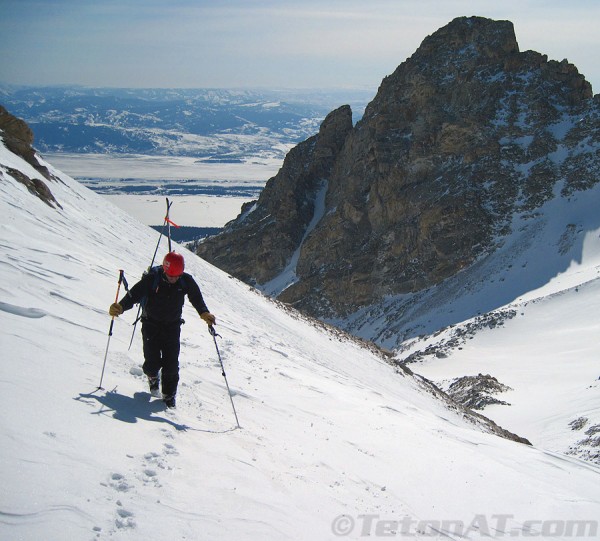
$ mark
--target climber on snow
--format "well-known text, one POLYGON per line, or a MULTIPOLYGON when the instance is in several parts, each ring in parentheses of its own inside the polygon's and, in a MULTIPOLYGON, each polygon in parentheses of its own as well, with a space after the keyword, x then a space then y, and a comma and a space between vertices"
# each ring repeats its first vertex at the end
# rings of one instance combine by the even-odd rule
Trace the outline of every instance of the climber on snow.
POLYGON ((120 301, 112 304, 109 309, 109 314, 115 317, 130 309, 137 303, 142 304, 142 330, 144 359, 143 370, 147 376, 151 393, 156 396, 159 392, 160 380, 162 376, 162 397, 167 407, 174 408, 179 376, 180 327, 182 323, 182 310, 186 295, 202 319, 210 326, 216 324, 216 318, 207 308, 198 284, 190 274, 184 272, 184 257, 176 252, 169 252, 164 258, 162 266, 155 267, 143 276, 141 280, 132 287, 120 301))

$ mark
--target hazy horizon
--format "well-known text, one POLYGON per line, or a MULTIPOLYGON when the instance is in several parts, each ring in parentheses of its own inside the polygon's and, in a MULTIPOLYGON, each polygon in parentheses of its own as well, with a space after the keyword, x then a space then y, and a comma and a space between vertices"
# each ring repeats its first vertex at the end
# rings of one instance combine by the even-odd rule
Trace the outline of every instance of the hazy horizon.
POLYGON ((0 0, 3 16, 0 22, 0 44, 3 54, 0 63, 0 80, 5 84, 32 86, 82 86, 96 88, 187 88, 376 89, 382 80, 417 49, 425 38, 457 17, 475 15, 512 21, 521 51, 532 49, 559 61, 567 57, 596 89, 600 88, 600 62, 597 54, 600 44, 600 4, 577 0, 570 2, 531 0, 508 0, 500 5, 485 1, 451 0, 440 2, 429 0, 376 0, 366 3, 355 0, 306 1, 301 4, 287 0, 224 0, 217 2, 202 0, 176 0, 166 3, 156 0, 104 0, 100 2, 73 0, 0 0))

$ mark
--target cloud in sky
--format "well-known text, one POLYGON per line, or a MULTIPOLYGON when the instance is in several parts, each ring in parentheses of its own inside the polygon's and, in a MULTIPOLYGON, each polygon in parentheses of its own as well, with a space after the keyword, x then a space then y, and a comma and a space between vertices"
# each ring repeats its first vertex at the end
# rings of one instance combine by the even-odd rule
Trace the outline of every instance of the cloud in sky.
POLYGON ((584 1, 508 0, 504 2, 460 0, 302 0, 69 0, 0 0, 2 15, 0 22, 0 81, 19 84, 80 84, 92 86, 151 87, 375 87, 416 49, 424 38, 458 16, 478 15, 513 21, 521 50, 534 49, 558 61, 568 57, 596 88, 600 88, 600 61, 598 55, 600 40, 600 2, 584 1))

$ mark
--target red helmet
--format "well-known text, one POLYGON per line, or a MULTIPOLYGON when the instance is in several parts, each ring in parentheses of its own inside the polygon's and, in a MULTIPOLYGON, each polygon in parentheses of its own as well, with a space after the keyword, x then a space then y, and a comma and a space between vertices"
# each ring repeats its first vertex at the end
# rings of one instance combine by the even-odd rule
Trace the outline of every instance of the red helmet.
POLYGON ((166 275, 172 277, 176 277, 182 275, 184 271, 184 260, 183 256, 175 252, 169 252, 164 258, 162 266, 164 271, 166 275))

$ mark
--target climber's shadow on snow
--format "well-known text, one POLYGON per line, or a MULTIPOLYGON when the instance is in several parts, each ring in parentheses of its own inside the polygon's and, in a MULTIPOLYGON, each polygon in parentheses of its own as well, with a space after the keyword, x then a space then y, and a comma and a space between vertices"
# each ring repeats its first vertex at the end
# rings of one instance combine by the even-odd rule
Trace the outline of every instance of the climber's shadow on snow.
POLYGON ((165 404, 159 400, 152 401, 150 393, 142 392, 137 392, 132 397, 120 394, 114 390, 101 394, 99 390, 91 393, 82 393, 74 399, 92 405, 99 403, 101 408, 97 411, 91 413, 95 415, 103 415, 111 413, 113 418, 128 423, 136 423, 139 421, 145 421, 163 423, 173 426, 176 430, 183 431, 189 430, 191 427, 177 423, 159 414, 165 412, 165 404))

